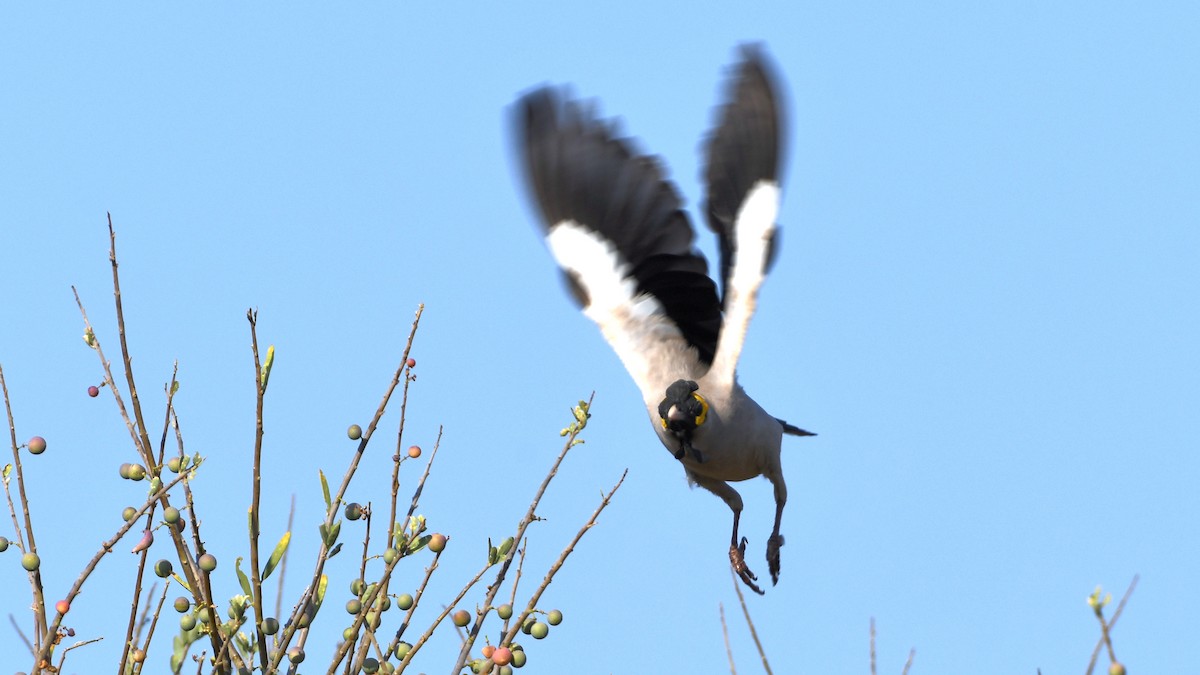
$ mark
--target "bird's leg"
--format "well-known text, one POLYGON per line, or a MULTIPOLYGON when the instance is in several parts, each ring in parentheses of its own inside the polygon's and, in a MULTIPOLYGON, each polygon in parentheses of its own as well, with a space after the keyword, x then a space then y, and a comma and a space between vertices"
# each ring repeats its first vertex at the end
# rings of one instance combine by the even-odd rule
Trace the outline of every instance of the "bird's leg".
POLYGON ((733 570, 744 583, 760 595, 765 593, 756 583, 757 577, 749 569, 745 562, 744 553, 747 543, 744 537, 739 543, 738 534, 738 526, 743 505, 740 495, 726 482, 701 475, 688 471, 688 477, 690 481, 710 491, 722 499, 729 507, 733 513, 733 525, 729 557, 733 570))
POLYGON ((734 571, 743 582, 758 594, 763 595, 764 591, 756 584, 757 576, 748 568, 744 558, 744 552, 748 542, 744 537, 738 542, 738 525, 740 517, 740 511, 735 511, 734 516, 731 543, 729 554, 731 565, 734 571))
POLYGON ((784 543, 784 539, 780 532, 782 514, 787 498, 786 485, 781 475, 769 475, 775 489, 776 509, 773 532, 768 541, 767 552, 768 566, 773 585, 777 583, 780 571, 780 549, 784 543))

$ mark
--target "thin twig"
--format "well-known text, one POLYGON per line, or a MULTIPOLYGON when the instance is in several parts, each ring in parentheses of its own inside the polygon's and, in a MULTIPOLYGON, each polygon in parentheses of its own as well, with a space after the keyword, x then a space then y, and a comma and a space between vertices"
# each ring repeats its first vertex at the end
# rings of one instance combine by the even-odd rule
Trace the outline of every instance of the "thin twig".
POLYGON ((728 630, 723 607, 723 603, 719 603, 719 613, 723 637, 729 663, 731 675, 737 675, 736 668, 730 642, 728 630))
MULTIPOLYGON (((1140 577, 1140 575, 1135 574, 1130 584, 1125 592, 1122 596, 1114 613, 1106 625, 1109 632, 1117 622, 1122 613, 1128 599, 1136 587, 1140 577)), ((1107 635, 1102 635, 1094 649, 1086 671, 1086 675, 1091 675, 1094 669, 1097 660, 1101 651, 1104 647, 1107 635)))
MULTIPOLYGON (((263 417, 266 383, 260 360, 256 328, 257 311, 247 310, 247 317, 250 327, 253 362, 253 373, 255 380, 256 408, 253 457, 252 466, 252 499, 249 518, 249 539, 251 564, 252 604, 254 611, 254 627, 260 665, 265 667, 268 662, 268 654, 265 634, 262 629, 262 622, 264 618, 262 585, 259 544, 261 531, 260 516, 262 453, 264 429, 263 417)), ((269 348, 268 361, 273 357, 273 348, 269 348)))
POLYGON ((608 493, 604 494, 602 500, 589 519, 579 530, 548 571, 541 584, 531 596, 525 609, 515 623, 504 636, 501 645, 508 645, 515 637, 517 632, 526 619, 535 609, 540 598, 583 536, 594 526, 601 512, 608 506, 616 492, 620 488, 628 473, 626 468, 619 480, 608 493))
MULTIPOLYGON (((286 574, 287 564, 289 557, 290 545, 284 552, 281 558, 278 570, 279 574, 279 583, 275 608, 274 616, 277 617, 282 613, 282 599, 284 592, 284 579, 286 574)), ((291 498, 286 532, 291 532, 294 524, 296 497, 294 492, 291 498)))
POLYGON ((908 675, 909 672, 914 660, 915 656, 915 648, 909 650, 910 651, 901 675, 908 675))
POLYGON ((29 651, 31 656, 35 655, 34 647, 28 638, 20 628, 14 615, 10 613, 8 616, 10 622, 14 630, 25 645, 29 651))
MULTIPOLYGON (((525 515, 519 523, 513 539, 514 543, 524 539, 526 530, 536 518, 536 510, 544 494, 570 449, 576 445, 576 439, 585 427, 594 395, 594 391, 586 403, 582 402, 572 410, 577 420, 566 429, 566 440, 562 449, 544 478, 525 515), (582 418, 578 417, 581 410, 582 418)), ((514 545, 505 556, 494 581, 489 587, 487 596, 473 626, 468 639, 464 641, 457 659, 455 673, 461 670, 467 659, 474 640, 481 628, 484 613, 492 607, 492 603, 502 584, 516 554, 516 549, 514 545)), ((510 633, 515 634, 515 628, 510 628, 510 633)), ((519 620, 516 625, 521 625, 519 620)))
MULTIPOLYGON (((115 248, 115 231, 110 212, 108 222, 110 245, 109 256, 112 269, 114 295, 119 336, 134 415, 132 420, 122 399, 111 370, 111 364, 105 357, 102 346, 91 325, 77 289, 71 286, 85 326, 86 343, 96 351, 105 374, 105 382, 112 393, 138 453, 149 467, 154 467, 154 463, 131 368, 131 360, 125 335, 125 327, 119 282, 118 264, 115 248)), ((186 543, 181 534, 174 528, 170 528, 171 538, 181 562, 190 558, 186 543)), ((183 570, 188 586, 193 589, 200 588, 197 578, 191 566, 185 565, 183 570)), ((209 636, 215 652, 220 652, 220 637, 216 631, 212 631, 209 636)), ((170 505, 166 491, 161 491, 160 498, 164 509, 170 505)), ((128 656, 129 647, 128 640, 123 647, 121 663, 125 663, 128 656)), ((162 467, 150 468, 150 478, 159 476, 162 467)), ((221 675, 226 671, 220 666, 216 671, 221 675)), ((197 597, 211 604, 211 599, 197 597)))
POLYGON ((60 660, 58 666, 58 672, 62 672, 67 653, 75 649, 94 643, 101 641, 105 638, 102 637, 98 637, 78 642, 64 649, 60 657, 60 660))
MULTIPOLYGON (((10 433, 11 447, 16 474, 18 493, 25 524, 25 535, 29 541, 27 547, 14 509, 11 494, 8 494, 8 501, 19 545, 25 553, 37 553, 30 509, 26 493, 25 484, 10 399, 2 368, 0 368, 0 386, 3 392, 10 433)), ((35 628, 34 641, 35 649, 39 652, 44 652, 54 643, 49 637, 40 569, 28 572, 32 590, 35 628)), ((4 479, 6 494, 8 493, 8 481, 4 479)))
MULTIPOLYGON (((336 494, 331 497, 331 502, 325 516, 324 525, 328 528, 332 527, 344 496, 355 473, 369 441, 385 411, 388 403, 403 374, 424 307, 419 303, 400 363, 390 383, 385 392, 373 418, 364 432, 359 444, 358 450, 353 456, 336 494)), ((330 549, 327 541, 322 541, 311 581, 303 593, 293 612, 291 619, 279 634, 279 647, 264 670, 268 672, 278 669, 287 646, 298 628, 299 618, 310 606, 315 590, 320 582, 330 549)))
POLYGON ((869 645, 870 671, 871 675, 877 675, 876 654, 876 630, 874 616, 870 617, 869 632, 869 645))
POLYGON ((769 665, 765 652, 757 634, 756 630, 749 613, 737 577, 732 568, 730 568, 731 577, 733 581, 734 588, 748 625, 750 632, 759 654, 762 660, 764 669, 768 675, 772 675, 772 671, 769 665))
POLYGON ((417 652, 430 638, 437 627, 441 622, 462 599, 470 589, 474 587, 492 565, 488 563, 470 580, 466 583, 451 603, 445 606, 440 614, 436 617, 428 628, 413 645, 409 652, 397 667, 395 673, 401 673, 406 669, 417 652))

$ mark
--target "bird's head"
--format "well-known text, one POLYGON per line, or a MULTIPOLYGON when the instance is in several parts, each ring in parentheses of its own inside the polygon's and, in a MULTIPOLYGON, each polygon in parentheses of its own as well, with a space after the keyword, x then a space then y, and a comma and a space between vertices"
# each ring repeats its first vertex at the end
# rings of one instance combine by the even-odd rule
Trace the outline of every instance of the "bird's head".
POLYGON ((667 388, 664 399, 659 403, 658 410, 663 428, 678 436, 687 435, 704 424, 710 406, 697 391, 699 387, 694 381, 678 380, 667 388))

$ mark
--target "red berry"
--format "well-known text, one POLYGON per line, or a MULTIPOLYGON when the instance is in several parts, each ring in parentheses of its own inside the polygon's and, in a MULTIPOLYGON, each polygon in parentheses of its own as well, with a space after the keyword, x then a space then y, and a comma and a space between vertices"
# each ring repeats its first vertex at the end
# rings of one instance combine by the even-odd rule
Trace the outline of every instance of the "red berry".
POLYGON ((93 385, 88 387, 87 392, 89 397, 96 398, 99 394, 99 388, 93 385))
POLYGON ((27 445, 30 452, 35 455, 40 455, 46 450, 47 444, 45 438, 38 436, 34 436, 28 441, 27 445))
POLYGON ((55 605, 55 609, 59 614, 64 615, 70 610, 70 604, 66 599, 58 601, 55 605))
POLYGON ((459 610, 453 613, 452 618, 454 624, 459 627, 465 627, 469 624, 471 619, 470 614, 467 610, 459 610))
POLYGON ((513 659, 512 651, 506 647, 499 647, 492 653, 491 658, 496 665, 503 666, 510 664, 513 659))
POLYGON ((496 649, 493 645, 486 645, 481 649, 482 656, 486 659, 492 658, 496 649))
POLYGON ((415 459, 420 457, 422 452, 421 448, 416 445, 412 445, 408 450, 408 457, 415 459))
POLYGON ((409 369, 414 368, 416 365, 416 361, 415 359, 411 357, 407 359, 406 364, 409 369))

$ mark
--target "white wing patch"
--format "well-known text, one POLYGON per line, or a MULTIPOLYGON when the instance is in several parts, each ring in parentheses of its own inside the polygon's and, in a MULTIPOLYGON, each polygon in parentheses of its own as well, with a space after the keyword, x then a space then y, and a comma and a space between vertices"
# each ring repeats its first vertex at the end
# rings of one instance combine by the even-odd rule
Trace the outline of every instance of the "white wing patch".
POLYGON ((612 244, 597 233, 572 221, 563 221, 550 228, 547 237, 549 247, 558 264, 582 286, 589 301, 583 313, 596 323, 635 381, 648 405, 661 400, 667 386, 679 378, 694 378, 697 360, 696 351, 688 346, 677 326, 666 316, 660 303, 653 295, 637 292, 637 280, 629 273, 629 266, 612 244))
POLYGON ((714 361, 707 377, 728 386, 734 383, 737 363, 744 343, 749 323, 756 308, 757 294, 765 276, 770 241, 774 233, 780 200, 779 186, 773 181, 759 180, 751 189, 739 207, 735 223, 736 248, 725 294, 724 318, 714 361))
POLYGON ((757 289, 765 275, 769 243, 774 232, 780 201, 780 190, 776 183, 769 181, 758 181, 747 195, 739 209, 735 222, 736 250, 730 284, 740 290, 757 289))

